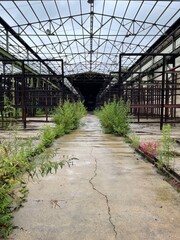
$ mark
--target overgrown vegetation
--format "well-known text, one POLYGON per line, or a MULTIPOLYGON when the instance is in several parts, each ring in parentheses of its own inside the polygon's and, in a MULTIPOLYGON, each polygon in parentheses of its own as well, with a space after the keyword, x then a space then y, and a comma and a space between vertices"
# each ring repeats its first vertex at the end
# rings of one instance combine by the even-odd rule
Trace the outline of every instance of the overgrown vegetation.
POLYGON ((98 110, 96 110, 95 114, 99 117, 101 124, 104 129, 106 133, 110 133, 121 136, 125 136, 128 132, 130 130, 129 121, 130 123, 129 105, 130 104, 126 103, 121 99, 118 101, 114 99, 112 102, 105 103, 103 107, 102 107, 98 110))
POLYGON ((140 145, 140 136, 139 136, 134 133, 132 133, 131 135, 130 133, 129 139, 130 137, 130 142, 133 148, 138 149, 140 145))
POLYGON ((13 227, 11 221, 13 217, 13 211, 19 208, 26 199, 28 192, 27 185, 29 178, 33 179, 39 175, 44 176, 50 173, 57 172, 58 168, 62 168, 65 163, 69 164, 72 159, 63 159, 59 162, 54 162, 50 160, 55 153, 49 154, 44 150, 51 145, 54 139, 65 134, 78 127, 80 119, 86 112, 84 107, 81 102, 75 103, 70 103, 69 101, 65 101, 64 106, 59 106, 56 111, 54 116, 54 120, 56 124, 55 127, 44 126, 40 133, 36 146, 32 138, 29 138, 25 140, 18 138, 14 136, 13 141, 11 135, 11 141, 5 140, 1 142, 0 147, 0 237, 7 237, 11 231, 13 227), (38 162, 37 159, 37 154, 38 156, 38 162))
POLYGON ((166 124, 168 125, 164 125, 162 131, 162 136, 161 141, 156 142, 154 141, 144 141, 146 142, 140 141, 139 135, 138 137, 136 134, 130 134, 127 138, 128 142, 131 143, 132 147, 136 149, 138 149, 138 148, 143 152, 149 156, 157 159, 157 166, 160 170, 161 169, 164 167, 166 167, 168 169, 173 168, 174 158, 176 154, 176 153, 174 150, 175 142, 173 138, 171 138, 171 128, 170 124, 166 124))
POLYGON ((62 129, 64 129, 64 133, 69 133, 73 130, 77 128, 79 125, 80 119, 86 114, 86 110, 82 102, 79 102, 81 101, 71 103, 69 100, 65 101, 63 105, 59 105, 54 114, 53 119, 57 126, 58 126, 56 130, 57 131, 56 133, 58 134, 60 130, 60 135, 62 131, 62 129))
MULTIPOLYGON (((41 160, 38 164, 34 161, 36 149, 37 149, 44 144, 40 141, 38 147, 35 147, 31 138, 27 139, 26 141, 22 139, 14 137, 13 141, 9 141, 5 140, 1 142, 0 149, 0 236, 7 237, 10 232, 12 228, 11 220, 13 216, 13 210, 19 208, 25 200, 28 192, 27 187, 28 178, 31 177, 32 179, 39 174, 43 176, 51 172, 51 173, 64 165, 64 161, 56 162, 51 162, 47 153, 41 160)), ((43 148, 40 150, 43 151, 43 148)))
POLYGON ((168 125, 163 125, 162 134, 162 136, 161 145, 159 149, 158 160, 158 166, 160 169, 164 166, 169 169, 170 168, 173 166, 174 158, 175 155, 174 148, 175 141, 171 138, 171 128, 170 124, 166 124, 168 125))

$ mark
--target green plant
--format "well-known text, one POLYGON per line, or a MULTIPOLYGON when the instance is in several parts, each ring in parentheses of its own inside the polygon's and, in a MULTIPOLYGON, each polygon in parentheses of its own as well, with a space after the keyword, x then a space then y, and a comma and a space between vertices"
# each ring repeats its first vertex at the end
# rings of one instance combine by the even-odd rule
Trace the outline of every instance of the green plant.
POLYGON ((130 145, 132 142, 133 141, 129 138, 131 137, 125 136, 124 141, 125 139, 125 143, 129 143, 130 145))
MULTIPOLYGON (((84 106, 80 101, 71 103, 68 99, 67 101, 65 101, 63 105, 60 104, 56 109, 53 118, 53 120, 57 126, 61 125, 60 130, 61 133, 61 128, 65 129, 64 130, 64 133, 69 133, 74 129, 76 129, 79 125, 80 120, 86 113, 85 107, 84 106)), ((57 130, 58 132, 58 127, 57 130)))
POLYGON ((40 135, 39 140, 40 138, 40 142, 45 148, 50 147, 53 141, 56 136, 56 133, 54 128, 48 125, 44 125, 43 129, 40 131, 40 135))
POLYGON ((23 203, 26 199, 28 193, 27 184, 29 177, 33 179, 34 177, 39 175, 44 176, 50 173, 57 172, 58 167, 62 168, 65 163, 71 161, 71 159, 62 160, 58 162, 54 162, 50 160, 54 155, 54 151, 49 154, 46 152, 39 156, 37 161, 34 155, 34 151, 36 150, 36 146, 34 146, 32 138, 25 140, 18 138, 14 138, 14 140, 1 142, 0 149, 0 236, 7 237, 12 229, 12 225, 13 211, 21 207, 23 203))
POLYGON ((175 142, 174 141, 171 137, 171 128, 170 124, 166 124, 168 125, 163 125, 162 134, 161 147, 159 148, 158 161, 158 166, 160 169, 164 167, 165 166, 167 168, 171 168, 173 164, 174 156, 174 146, 175 142))
POLYGON ((99 118, 102 126, 104 129, 106 133, 112 133, 116 135, 124 136, 127 134, 130 129, 129 124, 130 119, 129 110, 129 104, 124 102, 121 98, 119 101, 115 100, 115 98, 112 102, 105 103, 103 107, 101 107, 99 111, 98 109, 95 113, 99 118))
POLYGON ((12 100, 11 102, 10 100, 5 94, 4 96, 4 111, 6 116, 10 116, 14 115, 15 112, 15 108, 13 106, 12 100))
POLYGON ((45 115, 46 112, 45 111, 43 108, 37 108, 36 110, 36 114, 37 116, 41 116, 45 115))
POLYGON ((129 136, 131 140, 131 144, 133 148, 138 149, 140 145, 140 136, 139 136, 134 133, 133 134, 129 134, 131 135, 129 136))
POLYGON ((15 113, 15 118, 18 118, 22 116, 22 109, 20 108, 16 108, 15 113))
POLYGON ((63 124, 59 124, 57 125, 56 125, 54 129, 56 137, 55 135, 56 139, 57 138, 64 135, 65 134, 64 125, 63 124))
POLYGON ((58 162, 54 162, 50 160, 54 155, 55 151, 51 152, 44 150, 48 147, 51 146, 54 139, 78 127, 80 119, 86 112, 85 108, 81 102, 73 103, 66 101, 64 105, 58 107, 54 116, 56 127, 51 127, 46 124, 40 132, 38 143, 34 145, 34 140, 31 138, 24 140, 15 136, 13 140, 12 135, 10 141, 2 141, 0 145, 0 236, 7 237, 12 230, 12 225, 13 211, 21 206, 26 199, 28 193, 27 184, 29 177, 34 179, 34 177, 39 175, 44 176, 50 173, 56 173, 58 169, 63 167, 66 162, 69 166, 74 159, 67 158, 58 162))

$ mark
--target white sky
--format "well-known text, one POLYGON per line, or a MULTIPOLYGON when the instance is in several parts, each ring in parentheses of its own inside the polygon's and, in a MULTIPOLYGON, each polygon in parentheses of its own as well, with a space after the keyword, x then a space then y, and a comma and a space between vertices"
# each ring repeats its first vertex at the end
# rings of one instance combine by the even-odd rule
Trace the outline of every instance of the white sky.
MULTIPOLYGON (((180 1, 134 1, 100 0, 95 0, 94 5, 94 10, 86 0, 63 0, 39 1, 35 1, 0 1, 0 16, 17 32, 19 32, 21 37, 31 46, 33 50, 37 52, 41 58, 63 58, 65 62, 65 66, 66 74, 85 72, 90 70, 105 73, 118 70, 118 55, 122 52, 144 52, 159 38, 161 34, 179 18, 180 14, 180 1), (93 34, 92 43, 90 40, 90 11, 93 10, 93 34), (92 57, 91 70, 90 67, 90 57, 91 43, 93 52, 92 57), (48 36, 47 31, 53 34, 48 36), (158 24, 153 27, 152 23, 158 24)), ((26 53, 22 46, 11 36, 10 41, 9 51, 18 58, 26 58, 26 53)), ((0 47, 6 48, 6 41, 4 35, 4 30, 0 26, 0 47)), ((131 61, 126 61, 126 65, 130 67, 131 61)))

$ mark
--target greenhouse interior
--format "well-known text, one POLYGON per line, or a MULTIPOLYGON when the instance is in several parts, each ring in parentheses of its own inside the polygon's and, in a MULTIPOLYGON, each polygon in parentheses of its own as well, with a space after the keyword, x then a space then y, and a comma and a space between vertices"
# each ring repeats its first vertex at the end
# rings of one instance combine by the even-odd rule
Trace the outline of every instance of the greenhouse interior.
POLYGON ((31 240, 154 240, 178 240, 180 235, 180 74, 180 0, 174 0, 62 0, 2 0, 0 4, 0 239, 31 240))

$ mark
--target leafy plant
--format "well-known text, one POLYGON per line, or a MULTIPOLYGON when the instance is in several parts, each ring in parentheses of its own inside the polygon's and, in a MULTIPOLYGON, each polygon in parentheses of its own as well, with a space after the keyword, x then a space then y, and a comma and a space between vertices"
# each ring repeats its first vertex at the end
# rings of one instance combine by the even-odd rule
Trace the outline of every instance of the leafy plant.
MULTIPOLYGON (((60 104, 55 111, 53 118, 53 119, 57 126, 61 125, 60 129, 60 133, 62 128, 64 129, 64 133, 69 133, 74 129, 76 129, 79 125, 80 119, 86 114, 86 110, 84 106, 81 101, 71 103, 68 99, 67 101, 65 101, 63 105, 60 104)), ((58 127, 57 130, 58 132, 58 127)))
POLYGON ((134 133, 133 134, 129 134, 131 135, 129 136, 131 140, 131 144, 133 148, 138 149, 140 145, 140 136, 139 136, 134 133))
POLYGON ((161 168, 164 166, 167 168, 168 168, 172 167, 175 154, 174 150, 174 146, 175 142, 174 141, 171 137, 171 128, 170 124, 166 124, 168 125, 163 125, 162 134, 162 143, 160 149, 159 147, 158 163, 158 167, 161 168))
POLYGON ((55 152, 49 154, 45 149, 50 146, 55 138, 67 133, 78 126, 80 119, 86 112, 85 108, 81 102, 71 103, 67 101, 64 106, 61 106, 57 109, 54 117, 56 125, 55 127, 51 127, 47 125, 44 126, 40 133, 38 142, 35 146, 33 138, 29 138, 24 140, 15 136, 13 140, 11 136, 11 141, 2 141, 0 145, 0 236, 7 237, 12 230, 12 225, 13 211, 21 206, 26 199, 28 193, 27 184, 29 177, 33 179, 34 177, 39 175, 44 176, 50 173, 56 173, 58 169, 63 167, 66 162, 69 166, 72 162, 72 159, 67 158, 62 160, 58 162, 52 162, 50 159, 54 156, 55 152))
POLYGON ((125 136, 128 132, 130 130, 129 123, 130 119, 129 110, 129 104, 124 102, 121 98, 120 101, 118 101, 114 99, 112 102, 105 103, 103 107, 95 112, 98 117, 99 117, 101 124, 104 129, 106 133, 112 133, 116 135, 125 136))
POLYGON ((58 169, 63 167, 66 162, 70 161, 69 159, 65 161, 63 160, 59 162, 52 162, 50 159, 54 156, 54 152, 51 154, 44 153, 41 158, 38 158, 38 161, 35 161, 36 157, 32 157, 32 154, 36 148, 32 143, 32 139, 24 140, 19 138, 15 138, 14 141, 3 141, 0 146, 0 236, 7 237, 9 233, 12 229, 12 225, 11 221, 13 216, 13 211, 21 207, 23 203, 26 199, 28 193, 27 184, 29 177, 33 179, 34 177, 39 175, 44 176, 50 173, 56 173, 58 169))
POLYGON ((45 110, 42 108, 37 108, 36 111, 36 115, 38 116, 42 116, 46 114, 45 110))
POLYGON ((55 137, 57 138, 64 135, 65 134, 64 125, 60 123, 61 124, 57 124, 54 129, 55 133, 55 137))
POLYGON ((159 146, 160 148, 160 143, 156 142, 142 142, 141 144, 140 142, 139 149, 141 150, 146 154, 153 158, 156 156, 157 156, 158 150, 159 146))
POLYGON ((5 94, 4 96, 4 111, 7 117, 7 115, 13 115, 15 112, 15 108, 13 106, 12 100, 11 102, 10 100, 5 94))
POLYGON ((56 132, 55 131, 53 127, 52 129, 52 127, 48 125, 44 125, 44 126, 40 133, 40 140, 42 144, 45 148, 50 147, 53 141, 56 136, 56 132))

